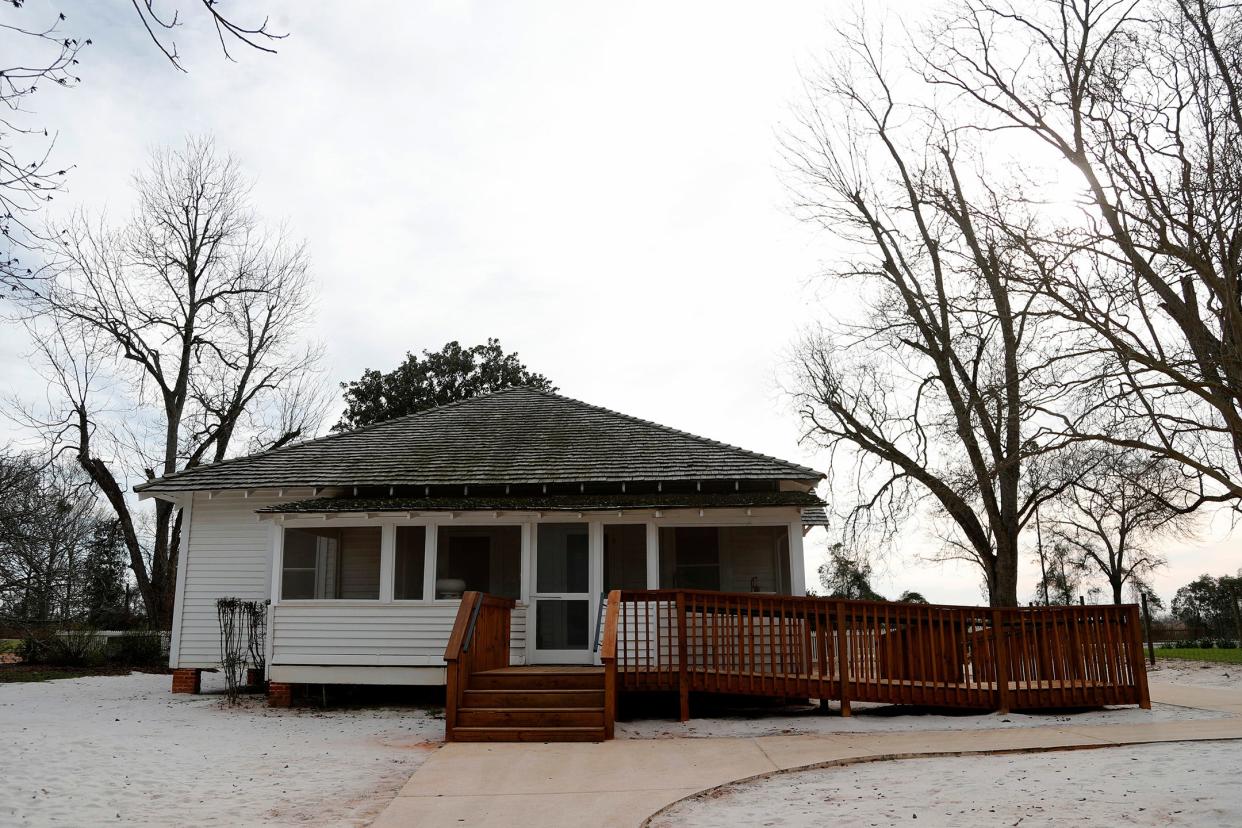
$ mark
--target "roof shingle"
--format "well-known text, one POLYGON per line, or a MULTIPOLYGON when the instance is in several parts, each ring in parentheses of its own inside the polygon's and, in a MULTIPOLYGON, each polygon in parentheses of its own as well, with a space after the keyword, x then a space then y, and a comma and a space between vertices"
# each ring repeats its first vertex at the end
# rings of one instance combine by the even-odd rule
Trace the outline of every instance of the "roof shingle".
POLYGON ((514 388, 268 452, 197 467, 136 486, 135 490, 155 493, 211 489, 311 486, 396 486, 415 485, 697 480, 818 480, 824 475, 807 467, 759 454, 554 394, 527 388, 514 388))

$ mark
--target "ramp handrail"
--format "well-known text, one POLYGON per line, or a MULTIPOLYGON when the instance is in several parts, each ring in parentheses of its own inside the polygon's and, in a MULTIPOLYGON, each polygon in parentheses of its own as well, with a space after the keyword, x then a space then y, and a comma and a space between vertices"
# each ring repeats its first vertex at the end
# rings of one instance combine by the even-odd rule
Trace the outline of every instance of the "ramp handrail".
POLYGON ((836 699, 847 716, 853 701, 990 709, 1090 706, 1127 703, 1150 707, 1137 606, 1130 605, 994 608, 846 600, 691 590, 620 590, 609 595, 601 655, 619 690, 677 690, 683 719, 688 718, 688 693, 703 692, 836 699))

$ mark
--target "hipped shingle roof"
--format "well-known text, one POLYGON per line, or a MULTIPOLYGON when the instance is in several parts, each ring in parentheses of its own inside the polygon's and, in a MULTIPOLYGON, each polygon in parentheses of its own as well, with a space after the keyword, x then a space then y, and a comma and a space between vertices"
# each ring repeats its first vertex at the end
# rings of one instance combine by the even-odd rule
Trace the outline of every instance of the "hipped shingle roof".
POLYGON ((135 490, 153 493, 232 488, 366 486, 697 480, 818 480, 824 476, 812 469, 547 392, 526 388, 513 388, 357 429, 246 457, 197 467, 136 486, 135 490))

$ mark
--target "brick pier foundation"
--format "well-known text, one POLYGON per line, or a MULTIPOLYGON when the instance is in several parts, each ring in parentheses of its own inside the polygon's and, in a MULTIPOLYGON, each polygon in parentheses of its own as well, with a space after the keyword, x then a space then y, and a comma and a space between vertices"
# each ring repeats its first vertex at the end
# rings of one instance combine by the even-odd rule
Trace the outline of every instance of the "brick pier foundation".
POLYGON ((201 669, 193 668, 179 668, 172 671, 172 693, 179 693, 198 694, 201 690, 201 669))
POLYGON ((293 685, 286 683, 269 682, 268 687, 268 705, 271 707, 287 707, 291 706, 292 698, 292 689, 293 685))

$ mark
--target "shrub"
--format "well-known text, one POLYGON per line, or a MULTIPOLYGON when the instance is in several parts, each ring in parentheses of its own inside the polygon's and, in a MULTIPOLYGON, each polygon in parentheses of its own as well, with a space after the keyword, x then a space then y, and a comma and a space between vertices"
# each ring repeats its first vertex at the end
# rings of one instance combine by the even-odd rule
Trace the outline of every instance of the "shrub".
POLYGON ((159 664, 164 658, 163 639, 159 631, 146 631, 139 630, 126 632, 114 640, 109 659, 119 664, 148 666, 159 664))
POLYGON ((48 627, 27 629, 18 653, 27 663, 54 666, 83 666, 101 662, 104 657, 102 642, 94 630, 86 628, 74 629, 55 629, 48 627))

